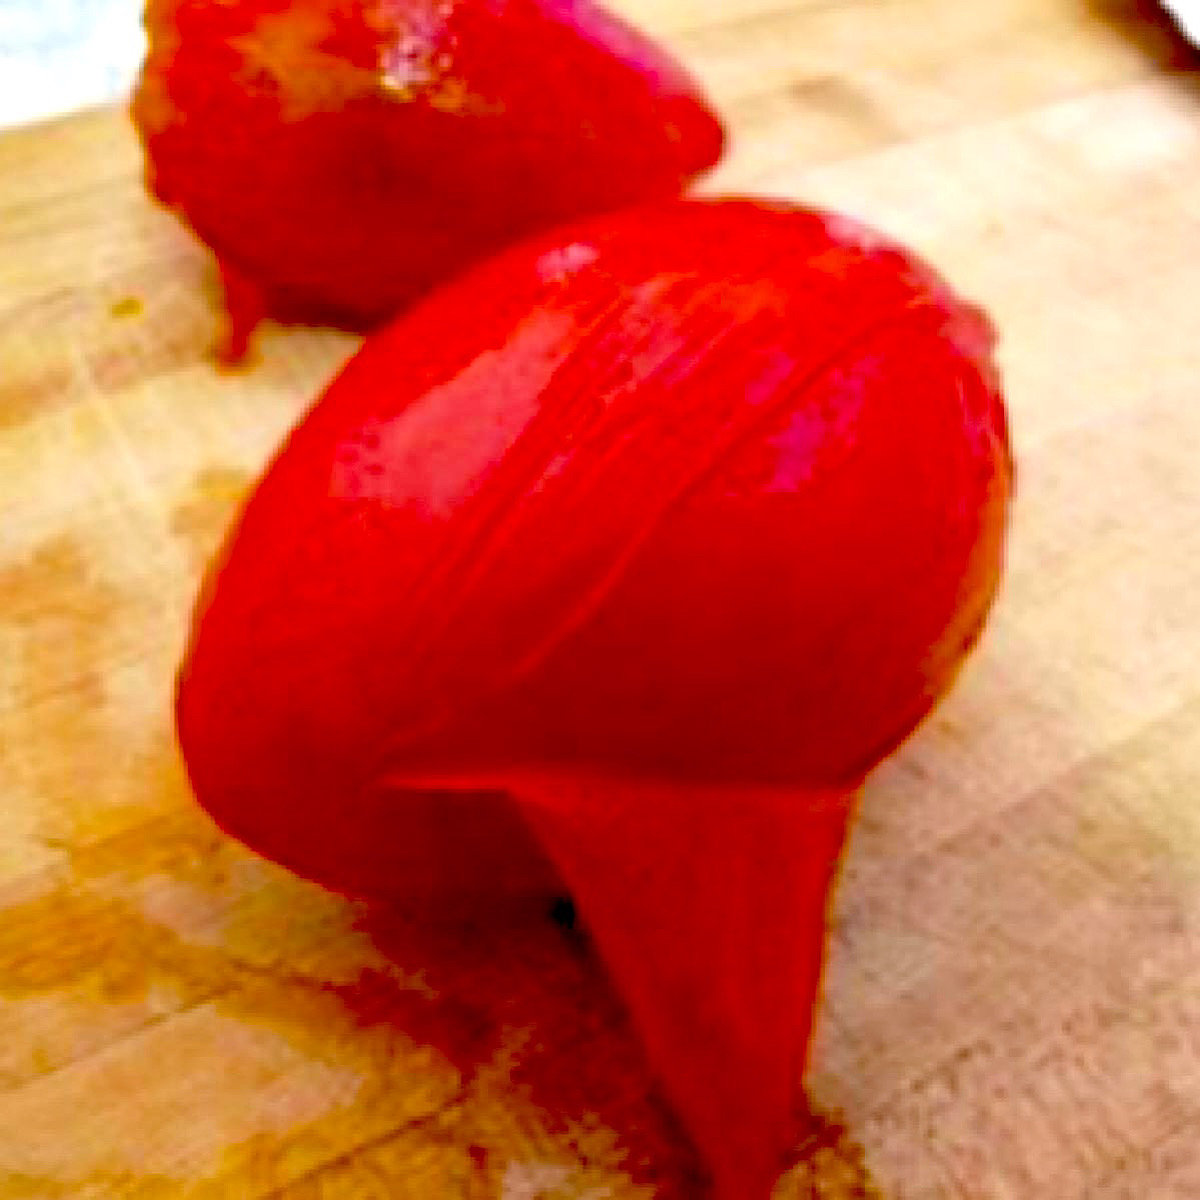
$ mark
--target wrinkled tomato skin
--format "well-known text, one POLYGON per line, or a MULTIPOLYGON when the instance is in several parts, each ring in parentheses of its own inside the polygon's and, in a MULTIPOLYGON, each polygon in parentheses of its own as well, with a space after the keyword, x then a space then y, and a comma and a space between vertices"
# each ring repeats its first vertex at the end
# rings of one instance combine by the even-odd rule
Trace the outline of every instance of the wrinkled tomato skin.
POLYGON ((233 325, 231 353, 235 358, 261 315, 370 329, 472 261, 531 231, 591 213, 674 194, 721 155, 724 131, 692 79, 654 42, 585 0, 204 0, 150 0, 146 16, 149 50, 131 111, 146 145, 148 180, 159 198, 179 211, 218 256, 233 325))
POLYGON ((258 850, 330 886, 365 896, 443 901, 570 892, 629 1009, 657 1075, 711 1172, 713 1200, 765 1200, 797 1141, 801 1080, 819 989, 829 897, 859 782, 946 691, 989 610, 999 579, 1013 470, 988 321, 915 257, 854 224, 827 214, 759 202, 675 201, 607 216, 514 248, 463 276, 369 340, 289 439, 250 501, 201 598, 178 695, 178 732, 198 798, 224 827, 258 850))
MULTIPOLYGON (((422 843, 422 788, 470 778, 503 790, 508 774, 532 768, 815 788, 852 787, 911 730, 951 683, 989 608, 999 579, 1012 469, 988 322, 914 256, 836 216, 756 202, 682 200, 612 214, 518 247, 479 267, 370 339, 288 441, 250 501, 201 600, 179 691, 179 733, 198 797, 220 822, 259 850, 331 885, 369 892, 402 886, 404 846, 422 843)), ((470 861, 442 877, 449 891, 477 868, 470 861)))

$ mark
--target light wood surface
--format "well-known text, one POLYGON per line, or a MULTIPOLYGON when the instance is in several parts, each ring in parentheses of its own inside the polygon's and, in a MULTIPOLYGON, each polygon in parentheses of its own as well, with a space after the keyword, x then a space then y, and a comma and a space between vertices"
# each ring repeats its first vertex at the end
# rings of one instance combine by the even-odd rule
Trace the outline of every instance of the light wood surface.
MULTIPOLYGON (((1127 6, 1076 1, 630 0, 624 7, 694 65, 730 118, 736 149, 708 187, 785 194, 847 209, 914 243, 998 318, 1020 469, 1006 591, 985 641, 948 705, 868 786, 837 898, 826 994, 809 1080, 814 1105, 844 1116, 779 1193, 795 1197, 868 1195, 862 1161, 888 1200, 1192 1200, 1200 1194, 1200 162, 1200 89, 1178 45, 1127 6)), ((107 110, 0 136, 0 1198, 197 1197, 612 1200, 694 1195, 688 1153, 657 1104, 638 1048, 587 948, 531 914, 484 914, 473 923, 374 917, 262 863, 220 837, 191 804, 170 736, 170 686, 198 573, 265 457, 355 341, 332 332, 268 329, 252 369, 230 374, 213 369, 213 272, 187 234, 143 196, 138 149, 121 113, 107 110), (659 1182, 629 1172, 648 1154, 662 1163, 659 1182)))

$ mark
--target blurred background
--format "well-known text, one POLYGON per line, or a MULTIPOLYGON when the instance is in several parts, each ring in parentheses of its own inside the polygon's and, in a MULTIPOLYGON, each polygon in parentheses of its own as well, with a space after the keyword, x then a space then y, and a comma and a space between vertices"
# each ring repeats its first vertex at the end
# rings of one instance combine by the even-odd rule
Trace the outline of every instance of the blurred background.
POLYGON ((128 89, 143 52, 144 43, 140 22, 141 4, 136 0, 4 0, 0 5, 0 125, 11 125, 88 106, 115 98, 128 89))
POLYGON ((1164 5, 1175 17, 1183 31, 1194 41, 1200 38, 1200 5, 1193 0, 1164 0, 1164 5))
MULTIPOLYGON (((0 0, 0 127, 77 110, 119 97, 128 90, 144 49, 140 0, 0 0)), ((1163 0, 1163 5, 1194 40, 1200 40, 1200 0, 1163 0)), ((1093 5, 1101 15, 1155 19, 1154 3, 1115 1, 1093 5)), ((626 13, 653 26, 655 12, 639 13, 639 8, 655 9, 654 0, 648 5, 624 4, 626 13)), ((864 6, 863 20, 872 19, 872 10, 881 7, 903 10, 904 4, 864 6)), ((1073 0, 1065 0, 1064 7, 1075 7, 1073 0)))

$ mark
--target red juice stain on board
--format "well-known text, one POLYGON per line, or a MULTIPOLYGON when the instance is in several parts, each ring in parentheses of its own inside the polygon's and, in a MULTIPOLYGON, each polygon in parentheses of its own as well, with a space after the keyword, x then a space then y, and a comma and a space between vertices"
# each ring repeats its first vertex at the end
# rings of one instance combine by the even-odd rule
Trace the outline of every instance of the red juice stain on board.
POLYGON ((534 1106, 546 1131, 587 1158, 592 1149, 588 1131, 604 1129, 605 1163, 618 1164, 638 1183, 654 1183, 662 1200, 694 1196, 701 1168, 660 1095, 652 1071, 620 999, 584 936, 563 931, 539 904, 463 908, 458 914, 381 905, 365 905, 359 923, 390 965, 366 970, 352 981, 325 987, 359 1025, 397 1029, 416 1044, 433 1048, 460 1073, 463 1096, 480 1098, 480 1088, 521 1096, 534 1106))

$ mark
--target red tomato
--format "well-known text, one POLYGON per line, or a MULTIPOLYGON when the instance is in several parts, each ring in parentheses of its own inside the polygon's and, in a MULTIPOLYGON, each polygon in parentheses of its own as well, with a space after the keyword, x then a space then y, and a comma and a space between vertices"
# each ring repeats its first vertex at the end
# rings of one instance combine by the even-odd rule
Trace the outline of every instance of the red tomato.
POLYGON ((998 585, 1013 472, 988 320, 914 256, 843 218, 778 204, 676 200, 599 218, 509 250, 444 288, 366 343, 287 442, 250 501, 202 597, 178 698, 179 734, 198 797, 222 825, 260 851, 332 886, 372 896, 553 889, 562 871, 631 1005, 666 1082, 729 1200, 764 1195, 783 1150, 819 972, 825 891, 836 865, 850 792, 944 694, 983 623, 998 585))
POLYGON ((233 323, 230 353, 240 354, 253 324, 264 314, 370 328, 473 260, 539 228, 643 199, 672 195, 720 156, 724 132, 693 83, 652 41, 585 0, 150 0, 146 19, 150 46, 132 111, 146 144, 149 180, 160 199, 178 210, 218 255, 233 323))

